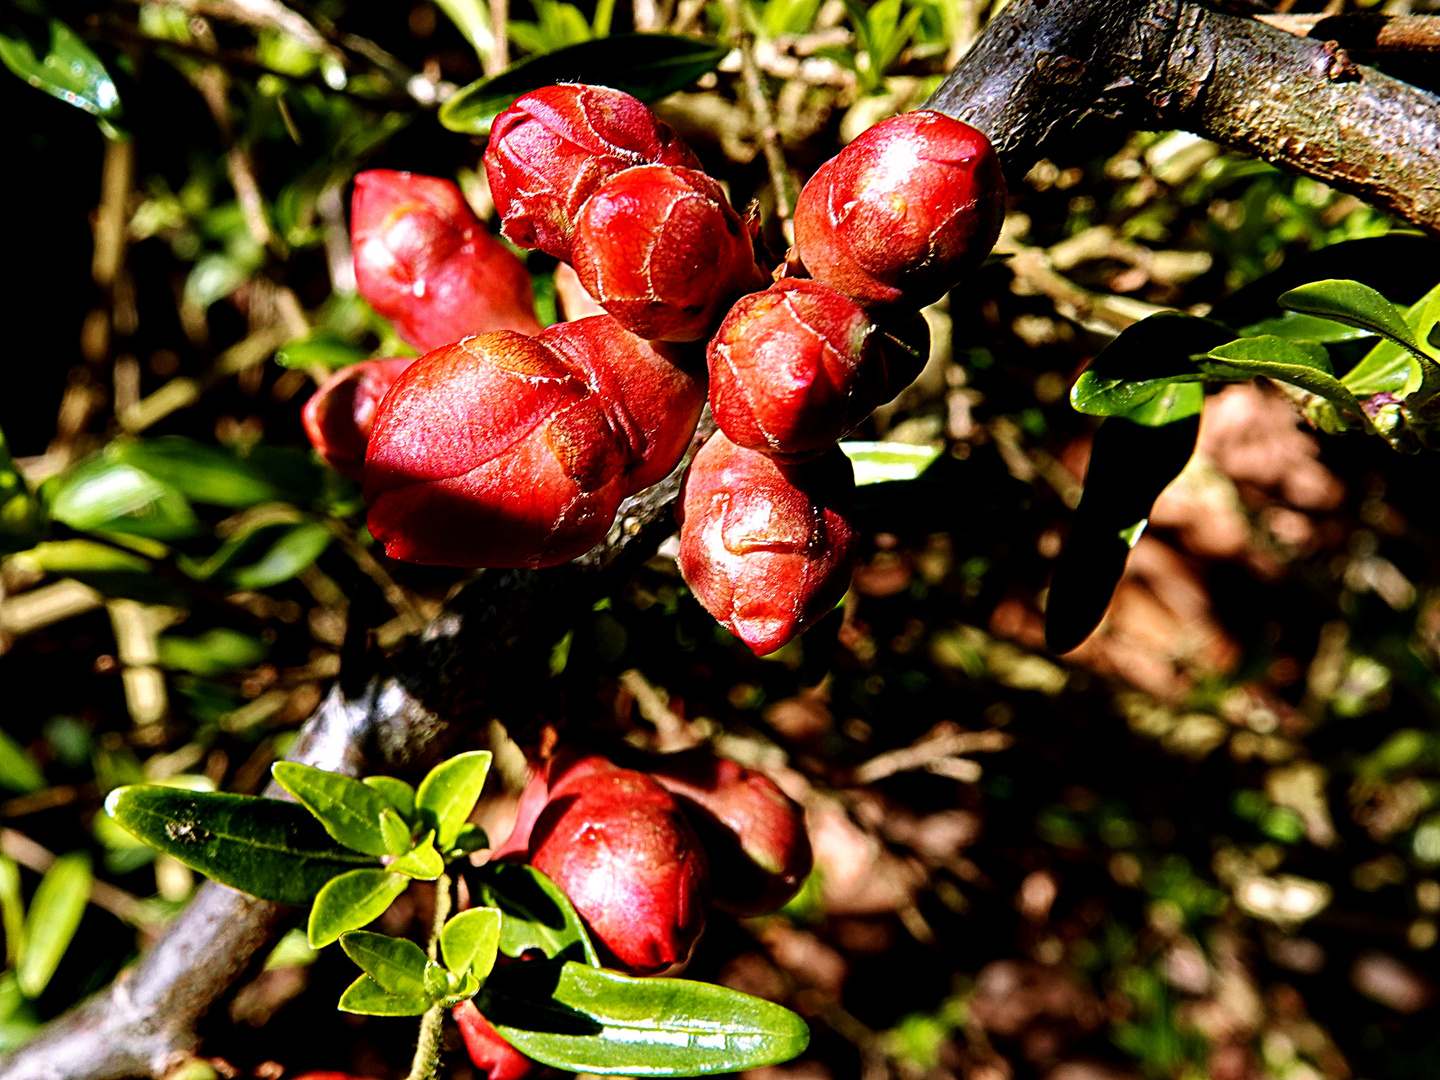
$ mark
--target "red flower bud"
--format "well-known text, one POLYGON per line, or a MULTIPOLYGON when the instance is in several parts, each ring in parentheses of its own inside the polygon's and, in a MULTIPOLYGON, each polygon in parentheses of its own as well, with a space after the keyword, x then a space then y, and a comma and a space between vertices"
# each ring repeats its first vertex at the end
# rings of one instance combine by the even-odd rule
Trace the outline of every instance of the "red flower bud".
POLYGON ((638 100, 618 90, 581 84, 563 84, 543 88, 521 96, 493 122, 484 160, 493 198, 502 218, 503 235, 521 247, 540 249, 563 261, 570 261, 574 223, 581 206, 599 185, 620 171, 642 164, 674 165, 700 170, 701 164, 681 138, 638 100))
POLYGON ((467 1051, 474 1064, 488 1080, 522 1080, 535 1070, 537 1064, 522 1054, 504 1039, 479 1011, 472 999, 453 1006, 452 1013, 460 1030, 467 1051))
POLYGON ((702 382, 677 363, 677 351, 633 337, 605 316, 556 325, 534 338, 503 331, 463 340, 428 353, 402 374, 376 413, 364 474, 369 528, 394 559, 445 565, 507 567, 555 565, 581 554, 603 538, 622 499, 665 476, 683 456, 703 405, 702 382))
POLYGON ((668 755, 650 772, 654 779, 679 799, 707 852, 715 906, 739 915, 756 915, 775 911, 795 896, 812 868, 813 859, 802 807, 787 796, 768 777, 704 750, 668 755))
POLYGON ((355 480, 361 480, 367 444, 376 410, 380 401, 402 372, 414 362, 413 357, 359 362, 340 369, 324 382, 308 400, 302 411, 302 421, 312 445, 328 463, 344 475, 355 480))
POLYGON ((765 278, 755 262, 752 235, 715 181, 697 170, 653 165, 629 169, 612 177, 585 202, 576 221, 572 263, 585 290, 625 327, 643 338, 670 341, 696 341, 709 335, 732 300, 743 291, 763 287, 765 278))
POLYGON ((518 803, 515 821, 508 838, 491 852, 491 859, 495 860, 521 853, 528 853, 531 835, 535 822, 553 797, 563 795, 567 789, 588 776, 616 768, 609 760, 582 747, 568 746, 532 772, 518 803))
POLYGON ((761 656, 777 650, 828 612, 848 589, 856 538, 851 521, 854 487, 852 466, 838 447, 803 465, 783 466, 766 455, 737 446, 719 432, 698 453, 687 474, 682 499, 679 565, 684 579, 705 609, 761 656))
POLYGON ((710 399, 718 427, 737 445, 790 461, 816 456, 859 424, 879 405, 889 400, 918 375, 926 360, 928 333, 922 319, 913 319, 904 339, 876 325, 857 303, 831 287, 806 279, 785 279, 765 290, 744 296, 734 304, 709 345, 710 399))
POLYGON ((502 329, 530 335, 539 332, 530 277, 522 261, 490 234, 470 210, 456 184, 439 178, 386 170, 370 170, 357 175, 352 208, 352 233, 357 289, 379 314, 391 320, 401 338, 424 352, 467 336, 502 329))
POLYGON ((895 116, 870 128, 815 173, 798 199, 794 221, 797 251, 812 276, 848 294, 867 307, 917 309, 936 300, 982 263, 997 239, 1004 212, 1005 186, 998 158, 985 135, 969 125, 931 110, 895 116))
POLYGON ((632 770, 613 768, 588 773, 556 793, 533 827, 530 846, 530 864, 551 878, 568 896, 601 945, 624 967, 636 973, 654 973, 686 960, 704 925, 703 905, 708 877, 702 847, 673 797, 647 775, 632 770))

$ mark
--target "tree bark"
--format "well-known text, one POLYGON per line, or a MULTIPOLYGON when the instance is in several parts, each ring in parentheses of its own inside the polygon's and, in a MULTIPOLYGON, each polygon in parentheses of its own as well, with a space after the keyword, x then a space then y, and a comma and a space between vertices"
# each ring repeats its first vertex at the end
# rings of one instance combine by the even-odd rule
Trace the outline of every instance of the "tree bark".
MULTIPOLYGON (((1429 231, 1440 232, 1440 98, 1350 62, 1341 50, 1242 18, 1171 0, 1011 0, 928 104, 976 125, 991 137, 1010 178, 1024 176, 1042 152, 1085 122, 1107 121, 1131 128, 1185 129, 1347 190, 1429 231)), ((305 726, 293 757, 314 765, 352 773, 409 768, 440 753, 469 720, 500 714, 520 735, 536 718, 534 697, 555 640, 613 583, 632 571, 669 531, 683 465, 663 482, 626 502, 607 541, 574 563, 543 571, 495 571, 482 574, 413 643, 378 674, 345 666, 339 683, 305 726)), ((0 1080, 110 1080, 131 1076, 162 1076, 198 1047, 198 1023, 249 969, 286 919, 285 910, 209 882, 161 940, 109 988, 52 1023, 35 1039, 0 1063, 0 1080)), ((714 429, 707 418, 692 450, 714 429)))

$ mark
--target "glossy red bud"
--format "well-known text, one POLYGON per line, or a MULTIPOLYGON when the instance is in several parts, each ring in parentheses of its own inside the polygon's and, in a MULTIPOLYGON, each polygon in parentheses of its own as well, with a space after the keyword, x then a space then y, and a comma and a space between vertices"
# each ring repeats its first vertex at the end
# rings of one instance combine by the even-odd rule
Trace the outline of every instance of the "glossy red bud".
POLYGON ((401 338, 424 352, 467 336, 501 329, 530 334, 539 333, 530 278, 524 263, 488 232, 467 205, 458 187, 448 180, 404 172, 371 169, 356 176, 351 225, 357 289, 377 312, 392 322, 401 338))
POLYGON ((858 304, 833 288, 807 279, 784 279, 765 290, 739 298, 708 345, 711 405, 719 428, 736 444, 789 461, 816 456, 861 423, 879 405, 891 399, 918 375, 928 356, 928 333, 922 319, 910 318, 901 334, 877 325, 858 304))
POLYGON ((852 523, 854 484, 851 463, 837 447, 802 465, 782 466, 769 456, 737 446, 719 432, 698 453, 687 474, 682 495, 679 565, 684 579, 706 610, 760 656, 776 651, 831 610, 849 587, 856 537, 852 523))
POLYGON ((812 277, 836 288, 870 308, 917 309, 936 300, 981 264, 999 236, 1005 205, 1005 184, 998 159, 986 135, 969 125, 934 111, 918 111, 891 118, 869 128, 814 174, 801 193, 794 217, 796 248, 812 277))
POLYGON ((376 409, 380 401, 402 372, 415 362, 413 357, 359 362, 339 370, 323 383, 307 401, 302 411, 302 421, 312 445, 329 464, 344 475, 357 481, 361 479, 367 446, 376 409))
POLYGON ((480 1070, 485 1080, 522 1080, 536 1070, 538 1064, 526 1057, 505 1040, 479 1011, 473 1000, 467 1000, 453 1007, 452 1012, 460 1031, 467 1051, 474 1065, 480 1070))
POLYGON ((622 325, 643 338, 668 341, 692 341, 708 337, 737 295, 763 286, 766 278, 755 263, 752 233, 735 212, 718 183, 697 170, 654 165, 634 168, 613 176, 584 203, 576 222, 572 264, 585 290, 622 325))
POLYGON ((603 182, 620 171, 642 164, 676 165, 700 170, 701 164, 681 138, 636 98, 615 89, 579 84, 562 84, 542 88, 522 96, 494 120, 483 160, 505 237, 521 247, 538 248, 568 263, 575 219, 586 199, 603 182))
POLYGON ((588 776, 617 768, 609 760, 582 747, 568 746, 538 768, 533 768, 518 804, 515 822, 507 839, 492 852, 491 858, 496 860, 519 853, 528 853, 531 833, 535 822, 554 795, 563 794, 567 788, 588 776))
POLYGON ((651 771, 652 777, 678 799, 704 845, 711 872, 713 903, 724 911, 750 916, 777 910, 795 896, 814 864, 803 809, 766 776, 704 749, 665 756, 651 771))
POLYGON ((633 770, 614 768, 587 774, 555 794, 535 823, 530 842, 530 864, 548 876, 565 892, 590 927, 598 943, 624 968, 637 973, 654 973, 686 961, 704 925, 703 903, 708 882, 703 848, 674 798, 652 778, 633 770))
POLYGON ((554 565, 582 554, 606 535, 621 500, 670 472, 684 453, 703 406, 703 386, 674 350, 637 339, 605 316, 556 325, 534 338, 504 331, 467 339, 428 353, 402 374, 377 410, 366 461, 364 483, 369 528, 391 557, 414 562, 457 566, 532 567, 554 565))

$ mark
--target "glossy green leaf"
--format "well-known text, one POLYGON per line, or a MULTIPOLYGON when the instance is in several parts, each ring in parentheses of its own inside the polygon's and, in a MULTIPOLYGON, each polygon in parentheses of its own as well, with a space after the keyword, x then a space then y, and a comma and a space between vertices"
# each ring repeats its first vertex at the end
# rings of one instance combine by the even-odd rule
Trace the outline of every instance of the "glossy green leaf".
POLYGON ((1191 358, 1192 354, 1222 344, 1235 336, 1224 324, 1179 313, 1157 313, 1129 327, 1101 351, 1072 387, 1070 401, 1077 412, 1099 416, 1125 416, 1138 413, 1136 419, 1149 426, 1183 418, 1184 411, 1194 403, 1194 392, 1180 394, 1167 388, 1180 384, 1204 381, 1207 377, 1191 358), (1139 412, 1145 405, 1167 394, 1171 397, 1147 413, 1139 412))
POLYGON ((103 456, 89 459, 41 485, 41 496, 47 501, 51 517, 77 530, 122 533, 166 541, 184 539, 201 532, 199 523, 188 501, 178 491, 133 466, 105 460, 103 456))
POLYGON ((353 850, 376 856, 401 854, 408 846, 394 849, 388 845, 380 823, 381 815, 391 807, 382 793, 353 778, 295 762, 281 761, 272 766, 273 778, 313 814, 332 838, 353 850))
POLYGON ((940 455, 942 448, 934 446, 921 446, 892 442, 845 441, 839 444, 841 449, 851 461, 855 475, 855 484, 859 486, 890 481, 904 481, 917 479, 940 455))
POLYGON ((0 786, 12 791, 26 793, 43 789, 46 784, 45 777, 29 751, 2 729, 0 729, 0 786))
POLYGON ((494 48, 493 32, 489 17, 489 7, 480 0, 436 0, 436 5, 446 14, 482 57, 487 57, 494 48))
POLYGON ((727 46, 691 37, 662 34, 622 34, 580 43, 521 61, 499 74, 476 81, 461 89, 440 108, 440 122, 450 130, 468 134, 487 134, 495 117, 521 95, 543 86, 570 81, 604 85, 630 93, 643 101, 654 101, 687 86, 716 67, 729 51, 727 46))
POLYGON ((1407 323, 1402 312, 1376 290, 1360 282, 1347 279, 1328 279, 1302 285, 1281 295, 1277 301, 1281 307, 1360 328, 1389 339, 1415 353, 1424 356, 1411 327, 1407 323))
POLYGON ((408 851, 413 843, 409 826, 393 808, 387 806, 382 812, 379 819, 381 831, 387 852, 392 853, 403 853, 408 851))
POLYGON ((693 1076, 734 1071, 787 1061, 801 1053, 809 1042, 809 1029, 799 1016, 781 1006, 719 986, 693 981, 662 978, 636 978, 572 962, 538 961, 496 969, 476 1003, 505 1039, 529 1057, 558 1068, 603 1075, 660 1076, 693 1076))
POLYGON ((468 972, 482 981, 488 977, 494 965, 499 946, 503 915, 496 908, 478 907, 460 913, 449 920, 442 929, 440 940, 441 955, 450 971, 462 975, 468 972))
POLYGON ((434 833, 432 829, 409 851, 393 861, 388 867, 391 871, 419 880, 436 880, 444 870, 444 860, 433 844, 434 833))
POLYGON ((460 831, 453 846, 445 852, 446 858, 457 858, 491 846, 485 830, 477 824, 467 823, 460 831))
POLYGON ((168 485, 193 502, 238 509, 281 498, 281 492, 253 466, 226 450, 179 436, 167 436, 145 440, 117 440, 106 447, 103 457, 113 462, 134 467, 168 485))
POLYGON ((132 835, 218 882, 270 901, 296 905, 309 903, 331 879, 359 867, 376 865, 376 860, 335 844, 308 810, 296 803, 228 793, 196 792, 155 785, 117 787, 106 799, 105 807, 110 816, 132 835))
POLYGON ((390 994, 382 988, 368 975, 362 975, 343 992, 338 1005, 339 1011, 357 1014, 380 1016, 420 1016, 430 1008, 431 1002, 428 996, 398 996, 390 994))
POLYGON ((282 367, 306 370, 318 367, 333 371, 366 360, 369 352, 335 335, 319 331, 304 338, 294 340, 281 347, 276 353, 275 360, 282 367))
POLYGON ((1204 398, 1204 390, 1201 384, 1194 382, 1175 382, 1164 386, 1152 397, 1123 414, 1123 418, 1138 425, 1149 427, 1160 427, 1197 416, 1202 412, 1204 398))
POLYGON ((1361 427, 1368 427, 1368 421, 1358 402, 1347 388, 1334 376, 1328 353, 1323 345, 1311 342, 1293 342, 1273 335, 1239 338, 1212 349, 1205 355, 1219 363, 1218 367, 1200 362, 1207 372, 1268 377, 1294 385, 1328 400, 1361 427))
POLYGON ((1338 323, 1328 319, 1292 311, 1287 311, 1280 316, 1263 320, 1241 329, 1241 336, 1273 335, 1293 341, 1308 341, 1323 344, 1333 344, 1375 336, 1371 330, 1338 323))
POLYGON ((352 931, 341 936, 340 943, 345 953, 387 993, 400 996, 421 996, 425 994, 424 976, 429 961, 424 951, 413 941, 365 931, 352 931))
POLYGON ((379 917, 408 886, 410 878, 379 869, 357 869, 334 878, 319 891, 312 906, 307 926, 307 938, 311 947, 318 949, 335 941, 344 933, 364 926, 379 917))
POLYGON ((1159 493, 1181 472, 1193 453, 1199 427, 1198 414, 1179 421, 1158 426, 1141 425, 1119 416, 1104 421, 1095 434, 1082 497, 1072 521, 1070 533, 1056 565, 1046 603, 1046 643, 1053 652, 1062 653, 1077 647, 1098 626, 1121 576, 1131 547, 1137 542, 1159 493))
POLYGON ((229 628, 217 627, 193 637, 170 634, 162 635, 158 638, 159 665, 172 670, 187 671, 197 675, 213 677, 254 667, 262 661, 268 652, 268 645, 260 639, 229 628))
POLYGON ((14 465, 4 434, 0 430, 0 554, 21 550, 32 546, 39 540, 41 533, 39 507, 24 479, 14 465))
MULTIPOLYGON (((1352 392, 1361 398, 1384 392, 1406 397, 1420 386, 1421 374, 1418 364, 1409 350, 1389 339, 1381 341, 1340 379, 1352 392)), ((1407 310, 1405 320, 1418 337, 1429 338, 1440 315, 1440 286, 1439 284, 1407 310)))
POLYGON ((416 812, 427 825, 436 830, 435 845, 443 851, 453 846, 462 828, 478 800, 491 763, 491 753, 487 751, 470 751, 451 758, 434 767, 421 782, 416 795, 416 812))
POLYGON ((49 22, 50 44, 43 57, 38 57, 30 42, 14 37, 0 36, 0 59, 10 71, 33 87, 95 116, 113 134, 109 125, 120 118, 121 103, 114 83, 103 64, 91 49, 58 19, 49 22))
POLYGON ((501 910, 502 920, 499 948, 507 957, 518 958, 537 950, 549 959, 573 959, 599 967, 598 956, 581 919, 568 898, 546 875, 530 866, 510 863, 488 863, 478 869, 471 879, 481 904, 501 910))
POLYGON ((21 894, 19 868, 9 856, 0 855, 0 921, 5 937, 5 952, 6 966, 12 968, 16 965, 23 945, 24 935, 25 910, 21 894))
POLYGON ((45 873, 32 898, 24 929, 23 942, 16 971, 19 988, 29 998, 37 998, 53 976, 81 921, 89 896, 92 876, 89 856, 83 852, 59 857, 45 873))
POLYGON ((377 775, 364 778, 362 782, 380 792, 401 817, 408 822, 415 817, 415 789, 408 783, 395 777, 377 775))

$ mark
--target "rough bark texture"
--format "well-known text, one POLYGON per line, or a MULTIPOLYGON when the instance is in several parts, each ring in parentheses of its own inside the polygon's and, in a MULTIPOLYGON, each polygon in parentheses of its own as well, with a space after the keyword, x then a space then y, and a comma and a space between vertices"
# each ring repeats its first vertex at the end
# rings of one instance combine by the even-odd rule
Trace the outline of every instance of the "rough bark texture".
MULTIPOLYGON (((1183 128, 1353 192, 1431 231, 1440 232, 1440 98, 1353 63, 1331 44, 1285 33, 1253 20, 1171 0, 1012 0, 929 104, 986 130, 1012 178, 1026 173, 1043 149, 1087 120, 1108 119, 1132 128, 1183 128)), ((678 492, 682 466, 665 481, 626 502, 607 541, 573 564, 544 571, 499 571, 482 574, 381 674, 353 662, 304 730, 293 757, 317 766, 355 773, 412 766, 437 755, 468 721, 500 715, 522 739, 535 714, 534 689, 555 641, 610 583, 635 567, 671 529, 670 506, 678 492)), ((132 1076, 162 1076, 198 1048, 198 1023, 252 966, 288 916, 286 910, 208 883, 163 939, 108 989, 51 1024, 38 1038, 0 1063, 0 1080, 104 1080, 132 1076)))

